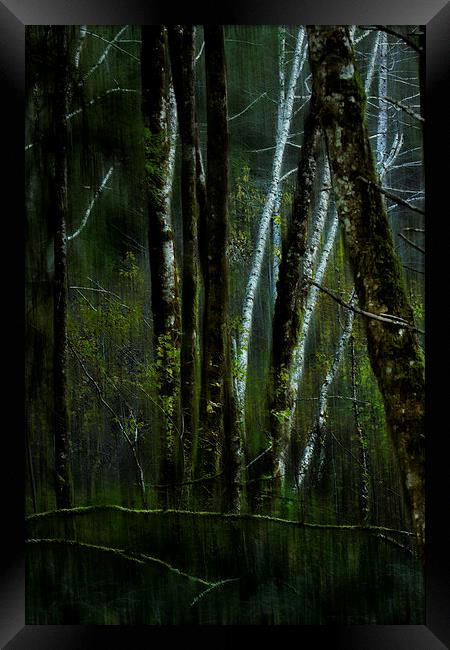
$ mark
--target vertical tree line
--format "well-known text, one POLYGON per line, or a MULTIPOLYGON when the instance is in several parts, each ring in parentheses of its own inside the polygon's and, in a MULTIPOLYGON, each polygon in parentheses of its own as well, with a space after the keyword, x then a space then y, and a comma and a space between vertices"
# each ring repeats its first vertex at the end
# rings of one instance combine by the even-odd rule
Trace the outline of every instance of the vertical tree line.
POLYGON ((53 228, 54 253, 53 328, 54 344, 53 353, 53 392, 55 473, 56 504, 58 508, 70 508, 73 503, 73 489, 71 472, 69 415, 68 410, 67 366, 67 238, 68 192, 67 178, 68 156, 68 143, 67 120, 69 87, 69 33, 64 27, 56 27, 48 31, 46 44, 50 53, 53 73, 52 100, 50 107, 50 122, 49 145, 52 157, 50 176, 50 218, 53 228))
MULTIPOLYGON (((77 502, 75 486, 84 478, 79 463, 72 477, 71 445, 80 458, 85 451, 84 429, 96 440, 97 466, 109 469, 111 492, 134 468, 128 491, 139 485, 141 506, 235 512, 245 510, 274 515, 294 512, 308 490, 327 473, 337 434, 329 422, 333 398, 350 401, 346 417, 354 437, 340 441, 341 469, 328 477, 334 481, 349 468, 356 474, 360 516, 367 523, 376 515, 368 496, 376 489, 366 430, 372 426, 371 442, 379 433, 381 451, 373 451, 379 465, 385 447, 395 451, 420 549, 424 542, 424 394, 423 357, 418 338, 421 313, 413 282, 404 280, 405 252, 398 253, 397 238, 406 238, 390 216, 398 205, 419 215, 408 185, 400 198, 392 183, 396 167, 416 164, 402 148, 406 136, 412 153, 418 146, 396 113, 401 109, 391 98, 390 58, 398 45, 386 34, 333 26, 264 31, 275 65, 261 94, 242 93, 230 60, 234 40, 223 26, 156 26, 135 27, 129 39, 125 27, 101 38, 84 25, 78 34, 62 26, 39 30, 33 37, 50 65, 44 123, 48 167, 46 210, 54 249, 48 257, 52 291, 52 387, 55 494, 56 508, 70 508, 77 502), (88 185, 83 155, 72 156, 78 137, 95 132, 102 154, 102 182, 88 185), (259 126, 272 97, 276 97, 273 129, 250 151, 249 126, 234 126, 257 109, 259 126), (104 106, 118 115, 113 144, 102 111, 104 106), (99 281, 93 268, 101 255, 93 241, 103 248, 107 282, 99 281), (374 395, 371 414, 361 403, 371 389, 374 395), (113 75, 104 64, 114 56, 121 62, 113 75), (79 220, 84 189, 93 197, 79 220), (129 455, 116 452, 124 441, 129 455), (74 176, 79 182, 75 189, 67 181, 74 176), (114 432, 103 439, 97 429, 114 432), (254 368, 263 368, 256 384, 254 368), (384 439, 384 417, 390 437, 384 439), (364 55, 354 55, 361 42, 364 55)), ((42 120, 35 104, 33 118, 42 120)))

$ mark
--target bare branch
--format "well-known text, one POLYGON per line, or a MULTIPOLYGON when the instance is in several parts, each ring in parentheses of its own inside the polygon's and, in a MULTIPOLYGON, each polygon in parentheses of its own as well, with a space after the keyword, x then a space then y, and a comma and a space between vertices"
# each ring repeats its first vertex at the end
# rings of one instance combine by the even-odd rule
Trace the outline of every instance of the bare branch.
POLYGON ((386 96, 384 96, 379 98, 384 100, 401 109, 414 118, 422 122, 425 122, 425 118, 424 118, 419 114, 414 111, 409 107, 401 102, 402 101, 395 100, 386 96))
POLYGON ((228 118, 228 121, 231 121, 242 115, 247 111, 263 97, 267 96, 267 92, 264 92, 258 97, 250 103, 247 107, 237 114, 234 115, 228 118))
POLYGON ((234 582, 235 582, 241 579, 239 578, 232 578, 228 579, 222 580, 213 584, 207 589, 202 592, 191 602, 190 607, 194 606, 196 603, 210 592, 215 589, 227 583, 234 582))
MULTIPOLYGON (((85 106, 88 107, 92 106, 96 102, 101 100, 113 93, 137 93, 136 89, 132 89, 117 87, 106 90, 103 94, 101 94, 87 102, 85 106)), ((71 112, 66 115, 66 119, 69 120, 83 111, 83 108, 79 108, 71 112)), ((28 145, 25 149, 29 148, 34 145, 28 145)))
POLYGON ((203 52, 205 44, 205 42, 203 41, 199 51, 195 58, 195 63, 199 60, 203 52))
POLYGON ((365 311, 354 305, 353 306, 347 303, 327 288, 310 279, 306 279, 306 281, 315 286, 320 290, 328 295, 339 304, 342 306, 366 317, 400 327, 403 327, 422 334, 426 333, 422 330, 417 328, 402 318, 394 315, 385 314, 377 314, 365 311))
POLYGON ((207 585, 211 588, 218 586, 222 583, 212 583, 203 579, 186 573, 178 569, 169 563, 154 557, 124 549, 118 549, 82 542, 75 540, 40 538, 36 539, 27 539, 24 543, 31 544, 48 544, 63 545, 71 547, 78 547, 108 553, 113 554, 123 558, 140 564, 153 563, 163 567, 175 573, 192 581, 207 585))
POLYGON ((69 347, 81 366, 85 374, 94 386, 98 395, 100 401, 111 414, 118 426, 122 435, 129 446, 136 466, 136 469, 139 485, 141 492, 143 506, 147 507, 145 491, 145 486, 143 469, 138 457, 137 450, 137 446, 131 439, 121 421, 113 409, 104 398, 100 387, 87 369, 80 356, 75 349, 73 345, 69 342, 69 347))
POLYGON ((111 41, 93 32, 87 30, 86 34, 99 39, 109 44, 105 50, 100 58, 94 66, 86 74, 82 80, 86 80, 103 62, 106 58, 108 54, 111 47, 112 47, 123 53, 127 55, 134 60, 139 61, 139 58, 120 47, 116 43, 121 34, 126 30, 128 26, 126 25, 121 29, 115 37, 111 41))
POLYGON ((419 54, 423 54, 423 47, 419 46, 406 36, 386 26, 380 25, 373 26, 365 26, 360 28, 373 31, 381 31, 396 37, 404 42, 413 49, 419 54))
POLYGON ((94 206, 96 201, 103 190, 113 171, 113 167, 111 167, 104 177, 101 184, 94 195, 86 211, 82 222, 80 226, 77 231, 67 237, 67 240, 70 241, 79 235, 86 225, 91 212, 94 206))
MULTIPOLYGON (((412 205, 408 202, 401 198, 393 194, 376 183, 375 183, 360 176, 358 178, 368 185, 371 185, 375 187, 383 194, 389 198, 396 203, 405 207, 411 210, 420 214, 425 215, 425 211, 412 205)), ((393 169, 394 167, 390 168, 393 169)))
POLYGON ((415 243, 413 242, 404 235, 402 233, 398 233, 398 236, 409 244, 409 245, 417 250, 422 253, 425 254, 425 250, 421 247, 415 243))
POLYGON ((225 513, 209 511, 199 511, 172 509, 146 509, 140 510, 112 504, 89 506, 79 506, 72 508, 55 510, 26 515, 26 521, 33 521, 56 515, 67 515, 88 514, 92 512, 107 511, 113 511, 129 513, 160 516, 167 516, 176 515, 189 517, 196 517, 208 519, 231 520, 265 521, 283 525, 322 530, 353 531, 357 530, 371 532, 394 533, 414 537, 416 533, 406 530, 400 530, 378 525, 350 524, 341 524, 311 523, 298 520, 294 520, 271 516, 248 513, 225 513))

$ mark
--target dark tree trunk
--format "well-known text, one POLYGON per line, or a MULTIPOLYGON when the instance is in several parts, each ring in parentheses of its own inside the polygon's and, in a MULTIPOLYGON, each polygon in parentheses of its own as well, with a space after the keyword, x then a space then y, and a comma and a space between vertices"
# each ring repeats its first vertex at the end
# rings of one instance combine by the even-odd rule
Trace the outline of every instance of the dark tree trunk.
POLYGON ((198 207, 198 238, 199 260, 201 274, 202 278, 205 276, 207 265, 206 222, 207 224, 207 207, 206 184, 206 176, 204 167, 200 141, 198 130, 198 124, 196 124, 195 142, 196 152, 196 191, 198 207))
POLYGON ((67 242, 66 227, 68 207, 67 198, 67 150, 68 140, 66 115, 68 111, 68 94, 69 60, 68 33, 66 27, 52 26, 49 36, 49 46, 53 56, 54 85, 52 103, 50 107, 51 120, 50 125, 51 140, 50 149, 53 154, 53 168, 51 173, 53 189, 53 195, 50 207, 54 236, 54 274, 53 319, 54 346, 53 359, 54 404, 55 487, 57 508, 70 508, 73 504, 73 490, 70 457, 69 415, 67 389, 67 242))
POLYGON ((207 170, 206 185, 207 213, 206 232, 204 336, 200 437, 200 474, 213 476, 221 471, 223 479, 219 481, 210 481, 200 484, 202 505, 213 506, 218 500, 224 510, 237 509, 238 493, 236 482, 238 467, 238 447, 237 420, 232 390, 231 367, 231 351, 228 316, 229 306, 229 276, 226 252, 228 239, 228 130, 226 76, 223 27, 205 27, 205 45, 208 137, 207 144, 207 170), (220 483, 225 487, 221 495, 217 493, 220 483))
POLYGON ((185 478, 190 479, 192 470, 192 447, 194 433, 197 429, 198 415, 198 393, 196 380, 198 372, 198 305, 199 283, 198 240, 197 230, 198 212, 196 193, 195 105, 194 68, 194 27, 177 25, 169 28, 169 45, 174 88, 177 106, 181 144, 181 193, 183 232, 182 312, 181 383, 182 408, 184 421, 183 436, 185 459, 185 478))
MULTIPOLYGON (((302 278, 302 261, 306 248, 307 223, 313 195, 313 190, 319 151, 320 129, 314 105, 312 105, 305 125, 302 152, 297 171, 297 183, 287 241, 280 265, 273 324, 272 345, 272 361, 269 394, 270 439, 266 442, 270 449, 257 465, 260 473, 272 477, 264 487, 265 498, 258 500, 262 506, 277 508, 279 503, 269 503, 279 492, 280 487, 279 466, 280 454, 284 453, 287 447, 292 399, 290 384, 293 357, 300 330, 303 304, 306 291, 302 278)), ((261 486, 261 480, 255 484, 261 486)))
MULTIPOLYGON (((377 176, 365 120, 365 94, 356 70, 354 56, 347 28, 338 26, 308 27, 310 61, 313 78, 313 88, 326 137, 332 175, 332 181, 341 221, 345 231, 346 246, 353 272, 359 305, 364 311, 392 314, 412 325, 413 316, 404 287, 400 262, 396 254, 391 231, 380 191, 377 187, 377 176)), ((413 328, 394 325, 367 318, 365 322, 371 364, 384 400, 386 415, 403 478, 411 504, 411 510, 419 547, 422 552, 424 543, 424 459, 425 441, 424 418, 424 372, 423 359, 413 328)))
MULTIPOLYGON (((160 26, 142 26, 141 62, 145 156, 145 178, 149 231, 150 266, 152 283, 152 303, 154 334, 154 352, 157 378, 158 401, 164 412, 160 435, 160 445, 162 457, 160 483, 164 485, 170 485, 181 480, 182 454, 180 436, 180 357, 181 335, 179 288, 174 243, 174 238, 170 215, 170 191, 169 164, 170 144, 168 134, 168 115, 169 107, 167 87, 165 28, 160 26)), ((163 505, 170 503, 174 497, 173 489, 161 493, 161 501, 163 505)))

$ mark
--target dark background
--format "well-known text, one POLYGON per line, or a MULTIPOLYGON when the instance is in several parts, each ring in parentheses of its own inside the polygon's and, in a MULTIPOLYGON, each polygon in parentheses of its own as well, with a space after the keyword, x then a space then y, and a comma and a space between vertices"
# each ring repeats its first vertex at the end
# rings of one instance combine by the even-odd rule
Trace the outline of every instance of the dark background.
MULTIPOLYGON (((119 647, 136 648, 154 643, 187 642, 184 630, 157 628, 24 626, 23 427, 23 223, 23 156, 24 146, 23 95, 24 73, 24 24, 116 24, 199 23, 218 22, 228 24, 427 24, 426 166, 427 252, 426 358, 427 364, 427 626, 372 626, 250 629, 251 642, 279 643, 288 631, 296 644, 336 648, 374 650, 432 650, 450 646, 450 575, 448 522, 450 475, 445 443, 448 438, 447 414, 449 358, 445 262, 448 248, 447 226, 448 146, 448 105, 443 98, 448 82, 450 7, 441 0, 418 1, 391 0, 379 2, 343 0, 332 4, 321 0, 241 1, 227 2, 226 7, 206 5, 186 3, 180 11, 172 4, 97 0, 59 1, 8 0, 0 3, 0 105, 2 109, 1 134, 3 169, 0 178, 2 205, 0 222, 2 261, 1 319, 6 328, 0 345, 4 383, 1 437, 2 520, 2 558, 0 576, 0 644, 7 649, 119 647)), ((189 631, 192 642, 201 645, 235 643, 242 636, 239 628, 196 628, 189 631)))

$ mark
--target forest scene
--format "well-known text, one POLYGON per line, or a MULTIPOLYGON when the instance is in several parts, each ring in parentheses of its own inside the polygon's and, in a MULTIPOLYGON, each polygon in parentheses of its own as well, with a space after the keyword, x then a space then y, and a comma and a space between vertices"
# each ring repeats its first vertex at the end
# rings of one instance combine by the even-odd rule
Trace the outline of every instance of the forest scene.
POLYGON ((25 259, 26 363, 26 624, 175 625, 424 624, 425 477, 424 376, 425 193, 424 186, 424 28, 420 26, 339 26, 35 25, 26 27, 26 255, 25 259))

